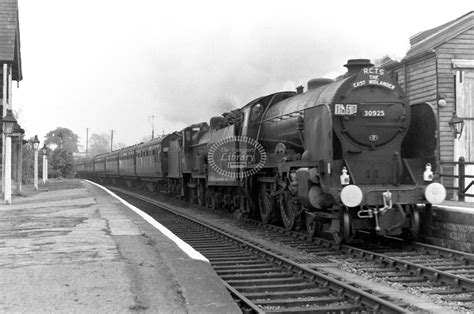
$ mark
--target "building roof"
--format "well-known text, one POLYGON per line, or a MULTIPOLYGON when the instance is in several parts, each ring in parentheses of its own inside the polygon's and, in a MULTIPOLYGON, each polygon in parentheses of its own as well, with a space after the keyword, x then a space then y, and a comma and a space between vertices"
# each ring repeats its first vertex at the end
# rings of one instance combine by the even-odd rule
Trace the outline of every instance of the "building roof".
POLYGON ((419 33, 411 37, 410 40, 411 47, 407 53, 405 58, 409 58, 430 51, 434 49, 448 40, 456 36, 474 26, 474 11, 472 11, 456 19, 434 28, 419 33))
POLYGON ((20 36, 18 12, 18 0, 0 0, 0 63, 11 63, 13 67, 12 75, 14 80, 18 81, 22 80, 21 58, 20 47, 20 36))

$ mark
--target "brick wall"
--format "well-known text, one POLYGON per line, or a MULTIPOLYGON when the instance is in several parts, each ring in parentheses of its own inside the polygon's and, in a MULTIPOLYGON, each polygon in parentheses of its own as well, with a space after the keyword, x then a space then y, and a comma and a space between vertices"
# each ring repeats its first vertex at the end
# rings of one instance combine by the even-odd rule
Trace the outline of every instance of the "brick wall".
POLYGON ((474 208, 468 208, 457 210, 453 210, 434 208, 432 210, 421 214, 421 231, 420 240, 427 243, 465 252, 474 253, 474 208))

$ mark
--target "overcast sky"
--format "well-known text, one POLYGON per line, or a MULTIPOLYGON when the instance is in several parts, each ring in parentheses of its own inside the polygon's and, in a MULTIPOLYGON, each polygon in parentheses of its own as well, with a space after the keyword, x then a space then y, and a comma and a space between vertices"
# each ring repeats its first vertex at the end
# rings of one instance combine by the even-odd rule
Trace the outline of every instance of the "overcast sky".
POLYGON ((409 47, 409 38, 417 33, 443 24, 474 10, 473 2, 457 0, 439 2, 425 1, 201 1, 46 0, 37 1, 19 0, 22 63, 24 80, 13 91, 13 107, 28 138, 37 134, 42 143, 46 133, 58 127, 69 128, 80 137, 81 144, 85 147, 86 129, 89 128, 89 135, 114 132, 114 141, 132 145, 151 134, 152 126, 150 116, 154 115, 155 135, 178 130, 192 123, 208 121, 210 117, 241 106, 260 96, 283 90, 291 90, 315 77, 334 77, 345 72, 343 65, 350 58, 364 58, 375 59, 387 55, 395 59, 402 59, 409 47))

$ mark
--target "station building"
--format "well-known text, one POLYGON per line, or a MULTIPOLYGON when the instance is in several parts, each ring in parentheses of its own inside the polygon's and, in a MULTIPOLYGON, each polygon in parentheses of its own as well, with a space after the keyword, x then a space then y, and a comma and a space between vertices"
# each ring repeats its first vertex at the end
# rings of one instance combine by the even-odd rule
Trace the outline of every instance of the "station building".
MULTIPOLYGON (((0 0, 0 111, 2 115, 0 118, 4 119, 9 111, 13 110, 12 103, 12 81, 19 83, 22 79, 22 74, 20 44, 20 34, 19 23, 18 0, 0 0)), ((5 174, 5 169, 4 164, 6 159, 5 152, 11 152, 11 176, 14 183, 14 188, 15 192, 21 192, 21 171, 22 167, 21 163, 23 139, 24 132, 16 122, 13 128, 13 132, 8 135, 11 139, 11 147, 6 148, 4 124, 2 122, 0 141, 1 155, 0 153, 1 160, 2 194, 5 195, 5 186, 3 185, 5 174)))
MULTIPOLYGON (((459 186, 458 180, 449 176, 459 173, 458 161, 461 156, 468 162, 474 162, 474 10, 463 16, 434 28, 418 33, 410 38, 410 48, 403 59, 399 63, 390 60, 381 65, 392 72, 406 93, 410 104, 427 102, 431 104, 438 117, 437 126, 438 155, 441 162, 441 172, 447 176, 441 178, 447 187, 459 186), (453 127, 453 122, 457 122, 456 127, 462 132, 454 134, 453 127)), ((465 166, 466 174, 474 176, 474 164, 465 166)), ((474 179, 474 178, 466 178, 464 184, 466 188, 474 179)), ((465 193, 474 194, 474 183, 465 193)), ((457 193, 454 189, 453 198, 457 197, 457 193)))

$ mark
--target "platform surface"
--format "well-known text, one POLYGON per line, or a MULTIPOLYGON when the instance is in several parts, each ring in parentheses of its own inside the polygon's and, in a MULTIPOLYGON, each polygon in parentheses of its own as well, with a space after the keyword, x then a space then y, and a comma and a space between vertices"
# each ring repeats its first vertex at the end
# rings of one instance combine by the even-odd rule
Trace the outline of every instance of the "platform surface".
POLYGON ((167 237, 122 203, 102 190, 85 181, 66 181, 41 184, 39 193, 25 187, 25 196, 15 196, 11 205, 0 205, 0 311, 7 312, 103 313, 132 312, 169 313, 240 313, 239 309, 208 262, 192 258, 167 237))

